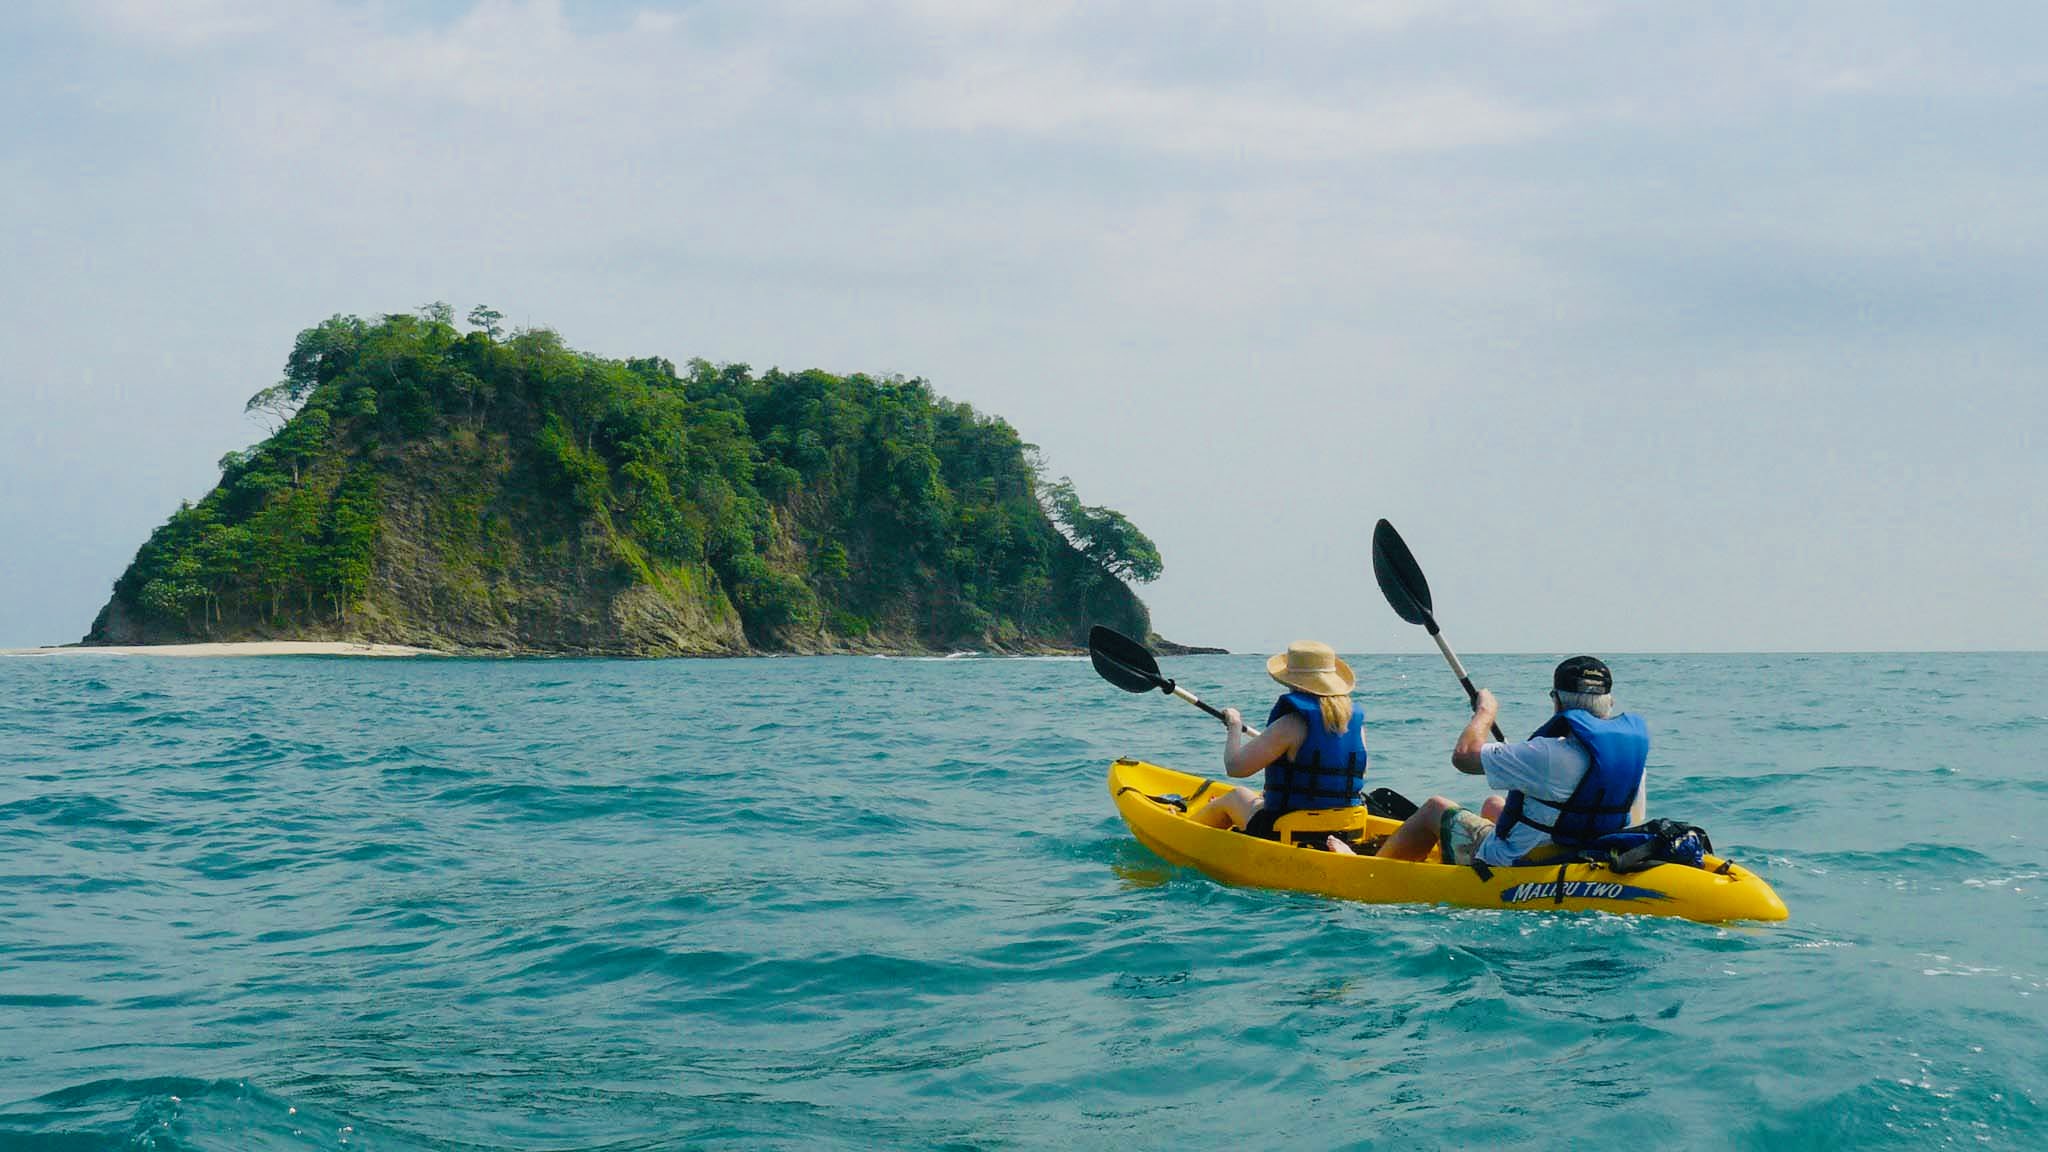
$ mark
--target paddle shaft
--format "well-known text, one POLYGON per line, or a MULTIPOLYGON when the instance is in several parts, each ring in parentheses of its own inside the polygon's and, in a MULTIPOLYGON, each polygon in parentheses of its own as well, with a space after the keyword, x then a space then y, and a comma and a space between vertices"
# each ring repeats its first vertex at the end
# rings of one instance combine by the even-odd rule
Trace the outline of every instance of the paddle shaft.
MULTIPOLYGON (((1142 680, 1149 680, 1163 693, 1177 697, 1219 720, 1224 719, 1224 713, 1173 681, 1149 669, 1137 667, 1126 661, 1117 659, 1108 653, 1098 651, 1091 654, 1142 680)), ((1256 738, 1260 734, 1259 729, 1240 723, 1241 728, 1248 736, 1256 738)))
MULTIPOLYGON (((1195 706, 1219 720, 1224 719, 1224 713, 1168 679, 1162 686, 1163 690, 1195 706)), ((1240 727, 1247 736, 1255 738, 1261 734, 1259 730, 1240 721, 1240 727)))
MULTIPOLYGON (((1472 707, 1476 710, 1478 703, 1478 690, 1471 680, 1461 661, 1443 636, 1432 613, 1425 613, 1425 626, 1429 636, 1433 639, 1466 692, 1472 707)), ((1496 722, 1491 727, 1491 734, 1496 742, 1504 742, 1504 735, 1496 722)))

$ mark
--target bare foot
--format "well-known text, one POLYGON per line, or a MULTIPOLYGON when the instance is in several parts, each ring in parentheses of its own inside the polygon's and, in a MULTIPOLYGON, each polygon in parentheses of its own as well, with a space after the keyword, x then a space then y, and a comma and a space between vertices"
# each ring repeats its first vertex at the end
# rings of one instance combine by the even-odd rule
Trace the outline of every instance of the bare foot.
POLYGON ((1355 852, 1349 844, 1334 835, 1329 835, 1326 839, 1326 848, 1330 853, 1349 856, 1356 856, 1355 852))

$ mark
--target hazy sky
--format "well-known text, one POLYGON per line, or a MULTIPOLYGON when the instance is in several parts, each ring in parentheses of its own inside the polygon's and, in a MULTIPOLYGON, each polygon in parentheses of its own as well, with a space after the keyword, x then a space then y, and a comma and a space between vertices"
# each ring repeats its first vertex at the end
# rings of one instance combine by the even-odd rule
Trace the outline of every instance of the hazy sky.
POLYGON ((595 353, 923 375, 942 393, 1007 417, 1088 500, 1124 510, 1160 544, 1168 574, 1145 593, 1165 635, 1253 650, 1315 636, 1352 651, 1428 650, 1382 603, 1369 575, 1370 525, 1391 517, 1423 561, 1452 641, 1473 651, 2048 647, 2048 398, 2048 6, 1976 5, 1310 2, 1273 4, 980 2, 346 3, 317 0, 29 0, 0 14, 0 645, 76 640, 151 527, 214 483, 217 458, 258 438, 240 403, 277 377, 295 332, 330 315, 487 303, 595 353))

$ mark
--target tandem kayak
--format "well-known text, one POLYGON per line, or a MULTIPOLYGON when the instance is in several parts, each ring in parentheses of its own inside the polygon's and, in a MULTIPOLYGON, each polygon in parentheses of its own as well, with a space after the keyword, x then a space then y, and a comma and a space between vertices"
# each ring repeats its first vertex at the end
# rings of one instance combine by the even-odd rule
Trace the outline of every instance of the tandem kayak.
POLYGON ((1368 903, 1432 903, 1474 908, 1581 911, 1677 917, 1705 922, 1785 920, 1787 907, 1767 883, 1748 870, 1709 854, 1704 868, 1668 863, 1625 874, 1589 863, 1540 864, 1492 869, 1486 880, 1471 866, 1389 860, 1329 852, 1320 847, 1332 831, 1354 839, 1392 834, 1399 821, 1367 815, 1363 808, 1289 813, 1276 823, 1277 841, 1197 824, 1186 816, 1232 785, 1125 758, 1111 765, 1107 783, 1118 810, 1140 843, 1171 863, 1194 868, 1225 884, 1297 891, 1368 903))

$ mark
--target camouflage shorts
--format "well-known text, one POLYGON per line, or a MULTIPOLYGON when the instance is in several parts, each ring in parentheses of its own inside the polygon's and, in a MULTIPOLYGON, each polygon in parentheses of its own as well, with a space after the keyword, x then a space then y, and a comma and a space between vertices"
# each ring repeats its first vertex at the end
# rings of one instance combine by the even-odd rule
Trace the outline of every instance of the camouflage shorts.
POLYGON ((1439 829, 1440 841, 1452 861, 1460 865, 1469 865, 1481 844, 1493 833, 1494 825, 1477 814, 1453 805, 1443 815, 1439 829))

